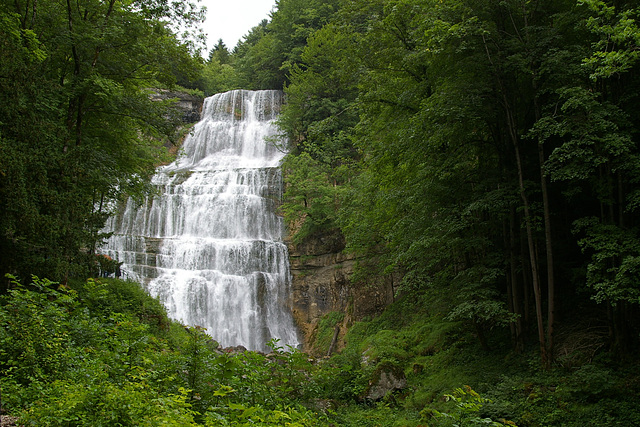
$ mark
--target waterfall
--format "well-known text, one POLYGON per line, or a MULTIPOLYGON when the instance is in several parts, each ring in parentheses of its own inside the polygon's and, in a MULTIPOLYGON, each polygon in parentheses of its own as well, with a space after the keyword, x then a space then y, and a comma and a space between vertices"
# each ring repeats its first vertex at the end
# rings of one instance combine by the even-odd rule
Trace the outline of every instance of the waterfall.
POLYGON ((225 347, 241 345, 253 350, 265 350, 265 343, 272 338, 280 339, 280 344, 295 346, 299 343, 289 304, 291 282, 287 249, 283 241, 284 226, 282 218, 276 215, 277 203, 281 196, 282 182, 279 165, 284 153, 267 140, 277 132, 274 122, 283 100, 280 91, 249 91, 239 90, 215 95, 205 100, 201 119, 184 142, 181 153, 175 162, 159 168, 151 181, 158 191, 141 205, 132 200, 107 222, 106 230, 113 233, 101 252, 123 263, 122 270, 126 277, 140 282, 165 305, 171 317, 188 325, 204 327, 213 338, 225 347))

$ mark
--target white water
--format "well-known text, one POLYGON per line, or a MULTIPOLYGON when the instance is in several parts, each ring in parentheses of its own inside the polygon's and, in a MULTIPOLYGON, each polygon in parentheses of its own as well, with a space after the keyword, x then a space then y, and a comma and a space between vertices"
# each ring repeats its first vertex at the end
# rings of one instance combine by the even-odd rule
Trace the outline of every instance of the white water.
POLYGON ((158 297, 167 308, 170 316, 189 325, 205 327, 211 336, 223 346, 241 345, 254 350, 265 350, 265 343, 272 338, 280 339, 280 345, 298 346, 297 334, 289 308, 290 280, 287 248, 282 241, 284 230, 282 218, 276 215, 276 204, 281 195, 282 182, 278 166, 284 154, 265 140, 277 132, 273 120, 280 109, 282 94, 276 91, 231 91, 205 99, 201 120, 184 142, 182 155, 172 164, 159 168, 152 181, 160 193, 140 206, 130 199, 124 210, 109 220, 106 230, 114 232, 102 252, 123 263, 122 270, 127 277, 144 283, 151 294, 158 297))

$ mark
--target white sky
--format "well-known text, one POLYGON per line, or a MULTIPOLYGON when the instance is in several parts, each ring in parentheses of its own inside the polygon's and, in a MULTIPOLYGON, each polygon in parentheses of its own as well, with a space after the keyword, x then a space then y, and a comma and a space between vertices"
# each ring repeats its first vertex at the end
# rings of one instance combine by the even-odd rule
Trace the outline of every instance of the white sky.
POLYGON ((203 25, 203 30, 207 37, 207 50, 210 50, 221 37, 227 47, 231 51, 242 37, 248 33, 251 28, 257 25, 264 19, 269 19, 269 14, 272 10, 275 4, 275 0, 202 0, 200 4, 207 7, 207 18, 203 25))

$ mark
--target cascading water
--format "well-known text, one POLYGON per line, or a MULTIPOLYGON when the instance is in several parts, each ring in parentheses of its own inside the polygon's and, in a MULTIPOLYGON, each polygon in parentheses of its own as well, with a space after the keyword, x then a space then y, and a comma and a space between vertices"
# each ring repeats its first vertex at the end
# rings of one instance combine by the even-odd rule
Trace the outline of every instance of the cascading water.
POLYGON ((276 204, 281 194, 282 182, 279 167, 283 153, 266 140, 277 132, 273 121, 280 109, 282 94, 277 91, 245 91, 240 90, 215 95, 205 100, 201 120, 184 142, 182 155, 173 163, 158 169, 152 181, 160 192, 141 206, 129 199, 125 209, 110 219, 105 228, 113 234, 101 251, 122 263, 122 270, 126 276, 145 284, 151 294, 158 297, 166 306, 170 316, 187 324, 205 327, 210 335, 223 346, 241 345, 254 350, 265 350, 265 343, 272 338, 280 339, 280 344, 298 346, 297 332, 288 306, 290 279, 287 249, 282 240, 284 230, 282 218, 276 216, 276 204))

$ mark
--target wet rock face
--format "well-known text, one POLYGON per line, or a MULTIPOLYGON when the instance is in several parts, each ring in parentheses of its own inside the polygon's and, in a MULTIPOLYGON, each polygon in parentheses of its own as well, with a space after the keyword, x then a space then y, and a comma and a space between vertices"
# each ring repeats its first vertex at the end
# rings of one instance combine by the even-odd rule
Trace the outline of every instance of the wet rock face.
POLYGON ((393 301, 393 288, 389 278, 384 278, 362 285, 353 285, 350 280, 356 266, 357 260, 343 253, 344 239, 338 232, 314 236, 303 243, 298 245, 288 244, 292 279, 292 302, 294 318, 304 338, 303 343, 303 350, 313 353, 313 341, 320 319, 328 313, 337 311, 345 314, 340 330, 340 336, 337 345, 338 350, 343 346, 342 339, 352 322, 359 320, 366 316, 375 316, 393 301))

